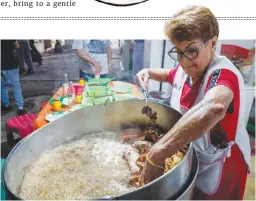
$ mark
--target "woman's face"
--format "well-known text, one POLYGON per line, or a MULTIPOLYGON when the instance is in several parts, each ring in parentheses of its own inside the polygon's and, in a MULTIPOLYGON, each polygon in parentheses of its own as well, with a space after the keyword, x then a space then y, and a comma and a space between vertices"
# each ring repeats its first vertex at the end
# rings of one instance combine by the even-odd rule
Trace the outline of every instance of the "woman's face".
POLYGON ((205 42, 199 39, 197 39, 189 41, 176 42, 174 43, 175 49, 177 52, 179 56, 180 54, 178 53, 185 53, 185 57, 184 54, 180 56, 178 60, 183 69, 187 74, 193 78, 194 77, 198 77, 204 74, 205 69, 207 68, 214 55, 214 53, 216 45, 216 39, 214 38, 205 42))

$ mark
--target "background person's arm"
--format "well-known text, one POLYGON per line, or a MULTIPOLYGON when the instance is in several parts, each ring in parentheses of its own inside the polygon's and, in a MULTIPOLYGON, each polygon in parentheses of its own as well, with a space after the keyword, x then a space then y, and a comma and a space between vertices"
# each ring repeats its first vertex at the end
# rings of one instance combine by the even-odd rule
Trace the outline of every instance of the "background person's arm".
POLYGON ((89 55, 85 53, 83 49, 76 49, 75 51, 78 57, 79 57, 88 63, 94 65, 95 63, 94 59, 92 59, 89 55))
POLYGON ((79 57, 85 61, 86 62, 93 65, 93 70, 95 71, 99 71, 100 73, 101 69, 101 65, 98 63, 85 52, 84 49, 85 48, 84 41, 82 40, 74 40, 73 42, 72 49, 74 49, 78 57, 79 57))
POLYGON ((14 41, 13 42, 14 46, 16 49, 20 48, 20 46, 17 40, 16 40, 14 41))
POLYGON ((189 143, 194 141, 199 138, 205 133, 215 126, 225 115, 228 108, 234 97, 232 90, 230 88, 223 85, 218 86, 214 87, 207 92, 204 99, 188 111, 176 124, 162 139, 153 146, 148 155, 151 160, 156 164, 163 165, 165 160, 168 156, 173 155, 178 149, 182 148, 189 143))
POLYGON ((93 58, 92 58, 84 51, 86 43, 85 45, 83 40, 73 40, 72 49, 75 50, 77 56, 84 60, 86 62, 90 64, 94 65, 95 62, 93 58))
POLYGON ((110 75, 112 72, 112 64, 113 66, 112 61, 112 49, 110 44, 109 43, 107 50, 108 63, 108 67, 109 69, 108 68, 110 75))

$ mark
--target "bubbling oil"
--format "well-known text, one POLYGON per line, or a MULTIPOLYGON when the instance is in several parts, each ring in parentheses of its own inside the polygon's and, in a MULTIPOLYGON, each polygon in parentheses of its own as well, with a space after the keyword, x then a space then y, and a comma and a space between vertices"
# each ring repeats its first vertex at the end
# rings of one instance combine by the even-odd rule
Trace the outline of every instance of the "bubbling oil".
POLYGON ((129 185, 128 180, 130 175, 130 171, 125 160, 123 159, 122 155, 124 151, 129 145, 118 142, 118 134, 111 132, 103 132, 105 133, 91 134, 77 140, 62 144, 42 154, 40 158, 32 164, 24 173, 24 177, 19 194, 21 198, 31 200, 65 200, 102 198, 108 196, 117 196, 121 194, 127 193, 135 189, 135 188, 129 185))

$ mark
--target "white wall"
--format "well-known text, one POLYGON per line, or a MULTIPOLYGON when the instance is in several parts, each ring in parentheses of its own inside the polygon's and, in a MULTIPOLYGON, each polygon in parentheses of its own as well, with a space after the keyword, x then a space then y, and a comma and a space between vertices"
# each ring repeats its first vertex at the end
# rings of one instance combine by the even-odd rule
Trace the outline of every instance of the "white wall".
MULTIPOLYGON (((173 46, 169 40, 166 41, 165 49, 164 64, 164 68, 166 69, 170 69, 170 70, 176 67, 178 63, 178 62, 172 59, 168 54, 168 53, 173 47, 173 46)), ((171 89, 171 85, 168 83, 163 83, 162 86, 162 91, 166 93, 170 94, 171 89)))
MULTIPOLYGON (((162 64, 162 60, 163 46, 163 40, 153 40, 151 41, 150 52, 150 64, 149 68, 155 69, 156 68, 161 68, 162 64)), ((154 81, 155 80, 150 80, 149 85, 149 91, 159 91, 160 89, 160 82, 154 81)))
MULTIPOLYGON (((173 69, 177 64, 177 62, 173 60, 169 57, 168 52, 173 46, 169 41, 166 41, 165 46, 165 53, 163 57, 163 47, 164 49, 163 42, 165 41, 161 40, 151 40, 150 43, 150 45, 146 43, 145 46, 145 51, 150 51, 150 55, 149 53, 150 59, 150 68, 161 68, 162 66, 162 62, 163 58, 164 60, 163 68, 168 69, 173 69), (150 48, 150 50, 147 49, 150 48)), ((160 89, 160 83, 152 80, 149 83, 149 91, 159 91, 160 89)), ((169 83, 162 83, 162 90, 163 92, 170 93, 171 87, 169 83)))
POLYGON ((143 68, 150 68, 151 56, 151 40, 145 40, 144 43, 144 64, 143 68))

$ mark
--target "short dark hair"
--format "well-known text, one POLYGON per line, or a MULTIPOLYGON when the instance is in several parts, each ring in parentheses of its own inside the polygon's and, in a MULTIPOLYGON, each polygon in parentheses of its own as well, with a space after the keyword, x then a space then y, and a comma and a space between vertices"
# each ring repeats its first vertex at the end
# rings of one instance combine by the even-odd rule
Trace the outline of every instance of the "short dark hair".
POLYGON ((181 42, 186 40, 189 41, 195 39, 200 39, 204 41, 211 39, 216 36, 218 37, 219 35, 219 26, 216 18, 209 8, 208 8, 201 6, 191 6, 182 10, 175 14, 168 24, 167 24, 165 28, 165 32, 169 39, 173 42, 178 41, 176 42, 181 42))

